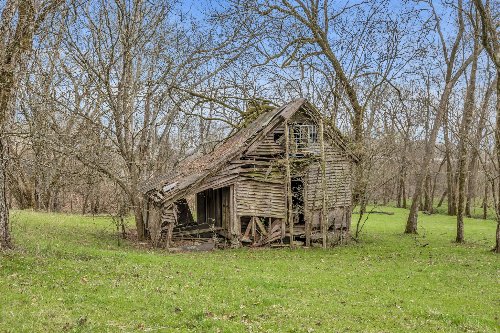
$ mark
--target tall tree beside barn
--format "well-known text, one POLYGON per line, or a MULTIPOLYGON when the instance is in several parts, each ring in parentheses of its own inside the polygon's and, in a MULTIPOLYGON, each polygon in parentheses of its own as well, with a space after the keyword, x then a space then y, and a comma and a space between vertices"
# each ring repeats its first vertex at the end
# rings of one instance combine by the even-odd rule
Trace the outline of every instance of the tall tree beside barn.
POLYGON ((8 150, 9 123, 11 119, 16 96, 16 90, 18 86, 19 72, 23 66, 24 58, 32 48, 34 37, 48 16, 55 11, 62 1, 31 1, 27 0, 21 1, 8 0, 4 2, 4 6, 0 13, 1 20, 0 25, 0 249, 11 247, 11 241, 9 231, 9 213, 7 199, 7 187, 6 170, 9 159, 8 150))
POLYGON ((80 139, 77 132, 71 139, 61 136, 61 141, 67 154, 76 157, 81 163, 105 176, 118 185, 128 202, 128 207, 133 210, 138 236, 141 241, 147 237, 142 197, 138 189, 140 183, 155 174, 165 173, 172 165, 183 147, 183 136, 191 135, 190 131, 182 129, 189 120, 181 111, 187 103, 186 109, 191 110, 197 107, 189 103, 191 96, 187 91, 206 80, 217 72, 217 65, 225 61, 224 55, 213 48, 216 32, 212 30, 201 33, 201 28, 181 14, 177 14, 175 3, 165 1, 123 0, 75 3, 74 16, 68 22, 67 34, 63 43, 68 52, 62 59, 68 77, 84 78, 81 83, 87 92, 81 105, 71 104, 66 108, 84 124, 88 124, 87 128, 94 128, 94 138, 76 148, 74 142, 80 139))
POLYGON ((432 14, 432 20, 434 20, 436 32, 438 36, 443 58, 446 65, 444 76, 444 87, 440 95, 439 103, 429 135, 426 139, 425 150, 420 169, 416 176, 415 183, 415 190, 412 198, 412 202, 405 229, 405 233, 413 234, 417 232, 417 217, 419 206, 423 191, 424 182, 428 174, 430 165, 435 155, 435 145, 444 117, 448 110, 448 106, 450 97, 456 84, 474 58, 474 55, 470 55, 465 61, 459 63, 460 48, 462 46, 465 28, 463 16, 463 1, 459 0, 455 10, 457 26, 456 32, 452 39, 451 46, 447 40, 441 22, 442 18, 434 6, 432 1, 429 2, 432 14))
POLYGON ((78 133, 72 137, 60 136, 60 141, 64 144, 66 154, 74 156, 83 164, 108 177, 120 187, 127 199, 128 205, 133 210, 139 241, 146 237, 142 211, 142 201, 137 189, 139 182, 151 171, 153 159, 157 158, 157 148, 164 146, 164 152, 168 151, 166 134, 169 130, 175 112, 167 109, 168 96, 162 88, 166 78, 171 72, 167 69, 174 64, 168 62, 165 52, 168 39, 176 36, 168 36, 167 23, 171 8, 163 2, 155 4, 144 1, 117 1, 75 4, 74 16, 69 21, 65 42, 70 55, 62 60, 66 76, 72 81, 80 76, 86 79, 79 84, 86 86, 85 90, 90 93, 83 97, 89 107, 81 108, 79 104, 71 104, 67 106, 79 122, 94 130, 89 135, 93 140, 83 141, 78 150, 74 148, 75 139, 78 140, 78 133), (159 72, 162 62, 166 67, 164 72, 159 72))
MULTIPOLYGON (((500 173, 500 38, 498 30, 500 15, 498 8, 498 6, 491 6, 490 1, 474 0, 474 4, 479 13, 481 29, 481 40, 482 44, 496 68, 496 115, 495 138, 496 168, 496 175, 494 175, 493 179, 497 178, 500 173)), ((496 234, 496 243, 493 251, 500 254, 500 184, 496 188, 498 192, 496 196, 497 202, 495 205, 497 223, 496 234)))
MULTIPOLYGON (((480 154, 482 153, 481 146, 483 140, 488 117, 490 104, 492 95, 495 90, 496 84, 495 80, 490 77, 481 102, 479 108, 478 117, 479 119, 474 131, 474 135, 471 140, 471 150, 468 170, 467 195, 465 207, 465 215, 470 218, 472 215, 473 200, 476 196, 480 158, 480 154)), ((487 190, 489 186, 486 184, 485 189, 487 190)))
MULTIPOLYGON (((476 80, 478 65, 478 60, 480 52, 480 45, 478 40, 474 35, 473 50, 473 57, 463 108, 463 113, 458 135, 459 136, 458 155, 458 178, 457 219, 457 226, 456 243, 464 243, 464 211, 466 199, 466 184, 467 178, 471 176, 467 174, 468 168, 467 164, 469 155, 470 130, 475 106, 476 80)), ((470 13, 471 22, 473 26, 477 24, 474 13, 470 13)), ((476 34, 478 28, 474 27, 473 30, 473 34, 476 34)))

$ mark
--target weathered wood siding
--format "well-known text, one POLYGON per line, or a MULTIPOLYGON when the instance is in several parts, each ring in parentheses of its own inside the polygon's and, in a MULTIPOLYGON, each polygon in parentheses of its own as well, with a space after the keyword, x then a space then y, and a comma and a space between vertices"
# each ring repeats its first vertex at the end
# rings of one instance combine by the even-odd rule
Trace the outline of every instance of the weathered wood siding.
MULTIPOLYGON (((325 147, 326 170, 325 168, 326 180, 326 202, 328 208, 337 207, 345 207, 351 205, 351 163, 350 158, 341 152, 340 149, 329 144, 325 147)), ((314 211, 322 208, 323 191, 321 185, 321 165, 318 160, 317 162, 313 162, 306 168, 305 187, 305 203, 307 210, 314 211)))
POLYGON ((279 154, 284 153, 285 150, 283 138, 285 137, 281 137, 284 133, 284 127, 285 126, 281 125, 268 133, 263 139, 257 142, 248 149, 247 156, 270 156, 279 154))
POLYGON ((208 178, 198 187, 197 191, 200 192, 209 189, 215 189, 225 187, 233 184, 238 176, 239 171, 238 166, 231 163, 222 169, 215 175, 208 178))
POLYGON ((270 183, 251 180, 241 180, 235 185, 236 205, 236 214, 239 216, 258 216, 267 217, 282 218, 286 217, 285 187, 284 183, 270 183))

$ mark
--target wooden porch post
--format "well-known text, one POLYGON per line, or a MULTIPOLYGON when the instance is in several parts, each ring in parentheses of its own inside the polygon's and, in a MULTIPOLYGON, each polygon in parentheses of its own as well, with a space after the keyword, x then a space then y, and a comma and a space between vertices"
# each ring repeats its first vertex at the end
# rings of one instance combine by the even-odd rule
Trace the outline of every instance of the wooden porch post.
POLYGON ((228 230, 230 234, 231 242, 231 246, 239 246, 240 244, 241 228, 240 221, 237 214, 236 194, 237 192, 237 184, 235 184, 230 186, 230 226, 228 230))
POLYGON ((327 214, 327 202, 326 194, 327 196, 326 181, 326 165, 325 156, 323 119, 321 119, 319 125, 319 137, 320 141, 321 161, 321 174, 322 198, 321 221, 322 244, 323 248, 327 247, 327 214))
POLYGON ((285 178, 286 183, 287 203, 287 219, 289 226, 290 249, 294 247, 293 242, 293 229, 294 231, 293 211, 291 181, 290 159, 289 156, 290 151, 289 147, 290 143, 288 121, 286 121, 284 125, 285 125, 285 138, 286 170, 286 180, 285 178))

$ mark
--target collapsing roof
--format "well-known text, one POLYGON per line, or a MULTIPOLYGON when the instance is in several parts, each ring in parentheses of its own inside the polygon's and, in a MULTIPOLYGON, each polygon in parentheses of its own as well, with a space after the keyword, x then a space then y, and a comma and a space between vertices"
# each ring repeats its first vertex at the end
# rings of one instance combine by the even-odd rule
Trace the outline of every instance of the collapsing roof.
MULTIPOLYGON (((187 159, 174 171, 151 179, 143 184, 140 189, 142 193, 148 196, 157 203, 171 203, 187 195, 206 178, 215 174, 233 159, 244 154, 251 146, 255 142, 262 138, 277 126, 290 118, 299 110, 303 108, 318 119, 322 117, 318 110, 305 99, 297 99, 281 107, 262 113, 259 117, 215 147, 212 152, 196 158, 187 159)), ((334 126, 325 126, 325 132, 335 144, 342 148, 356 163, 359 159, 347 148, 347 141, 334 126)))

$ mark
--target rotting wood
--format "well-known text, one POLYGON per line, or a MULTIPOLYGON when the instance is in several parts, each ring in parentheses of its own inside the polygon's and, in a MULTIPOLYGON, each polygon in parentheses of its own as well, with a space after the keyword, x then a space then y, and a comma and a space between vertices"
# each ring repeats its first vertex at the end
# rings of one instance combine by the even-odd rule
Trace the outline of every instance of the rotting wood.
POLYGON ((261 232, 265 237, 267 234, 267 232, 264 225, 262 223, 260 219, 261 218, 256 217, 255 220, 255 221, 257 225, 261 231, 261 232))
POLYGON ((294 247, 293 242, 293 223, 294 225, 293 216, 292 197, 291 180, 290 152, 289 150, 290 142, 288 121, 285 121, 284 125, 285 127, 285 147, 286 169, 286 176, 285 180, 286 182, 287 204, 287 219, 289 226, 290 249, 294 247))
POLYGON ((326 171, 325 158, 324 139, 323 122, 322 118, 319 123, 319 137, 321 145, 321 167, 322 175, 321 179, 322 195, 321 223, 322 243, 323 248, 327 248, 327 239, 326 235, 327 231, 327 223, 326 200, 326 192, 327 194, 326 185, 326 174, 325 176, 326 171))
MULTIPOLYGON (((249 222, 242 237, 242 242, 250 242, 250 234, 252 230, 252 221, 249 221, 249 222)), ((253 221, 253 216, 252 219, 253 221)))
POLYGON ((180 232, 174 232, 172 236, 172 237, 177 238, 185 236, 189 236, 199 234, 211 233, 215 232, 219 230, 223 230, 224 229, 219 227, 217 228, 212 228, 198 229, 180 232))
POLYGON ((250 222, 252 229, 252 238, 254 244, 256 241, 257 230, 256 229, 256 217, 254 216, 253 215, 250 222))

